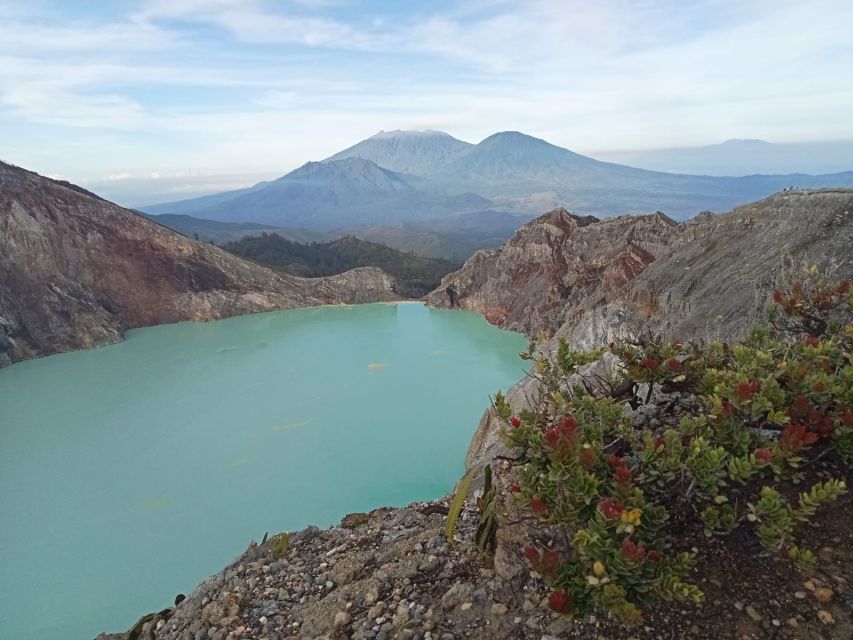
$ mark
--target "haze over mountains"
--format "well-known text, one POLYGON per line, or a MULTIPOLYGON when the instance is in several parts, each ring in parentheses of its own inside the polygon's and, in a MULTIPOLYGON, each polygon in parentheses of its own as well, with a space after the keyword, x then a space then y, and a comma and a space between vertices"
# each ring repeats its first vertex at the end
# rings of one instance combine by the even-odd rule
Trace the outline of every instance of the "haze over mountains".
POLYGON ((793 186, 814 188, 853 186, 853 171, 827 175, 796 174, 730 177, 672 174, 598 161, 519 132, 500 132, 472 145, 437 131, 411 132, 382 132, 322 161, 308 163, 281 178, 245 189, 144 208, 150 213, 181 213, 219 221, 260 223, 278 226, 350 230, 374 225, 420 223, 488 209, 534 214, 551 205, 562 205, 578 213, 605 216, 661 210, 677 219, 686 219, 704 210, 721 211, 793 186))
POLYGON ((730 139, 722 143, 704 146, 634 151, 613 151, 596 154, 600 159, 658 171, 719 176, 739 176, 759 174, 775 174, 806 173, 819 174, 849 171, 853 165, 853 141, 812 142, 779 144, 757 139, 730 139))

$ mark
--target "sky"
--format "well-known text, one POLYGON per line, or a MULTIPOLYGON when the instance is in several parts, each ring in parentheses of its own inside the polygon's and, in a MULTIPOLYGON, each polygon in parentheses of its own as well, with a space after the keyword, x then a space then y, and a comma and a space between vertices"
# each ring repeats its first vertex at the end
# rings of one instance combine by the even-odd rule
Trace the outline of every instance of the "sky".
POLYGON ((433 128, 474 143, 496 131, 519 130, 582 153, 713 144, 731 138, 759 138, 776 142, 853 139, 853 3, 849 0, 521 0, 431 0, 427 2, 322 0, 163 0, 133 1, 0 0, 0 159, 51 175, 90 185, 144 179, 190 190, 208 183, 231 188, 283 174, 307 161, 323 158, 381 130, 433 128))

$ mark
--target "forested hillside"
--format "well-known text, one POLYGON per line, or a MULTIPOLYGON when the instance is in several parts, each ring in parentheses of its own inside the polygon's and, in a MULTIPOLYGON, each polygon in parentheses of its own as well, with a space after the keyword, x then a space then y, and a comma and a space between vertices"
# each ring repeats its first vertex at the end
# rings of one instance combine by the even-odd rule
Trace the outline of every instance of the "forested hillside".
POLYGON ((265 233, 259 236, 251 236, 223 245, 224 249, 239 256, 250 259, 284 272, 302 276, 321 276, 337 274, 358 266, 376 266, 397 279, 401 294, 412 297, 420 297, 438 286, 442 277, 459 267, 449 260, 422 257, 409 253, 405 253, 384 245, 349 236, 328 242, 305 244, 291 241, 275 233, 265 233))

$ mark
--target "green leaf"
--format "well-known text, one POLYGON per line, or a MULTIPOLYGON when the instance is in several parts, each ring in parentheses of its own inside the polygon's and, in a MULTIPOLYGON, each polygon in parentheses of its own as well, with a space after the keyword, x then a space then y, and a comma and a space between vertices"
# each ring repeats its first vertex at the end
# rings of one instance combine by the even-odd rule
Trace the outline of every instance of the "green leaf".
POLYGON ((449 543, 453 542, 456 524, 465 502, 472 478, 470 471, 467 471, 457 484, 455 492, 449 508, 445 525, 445 536, 449 543))

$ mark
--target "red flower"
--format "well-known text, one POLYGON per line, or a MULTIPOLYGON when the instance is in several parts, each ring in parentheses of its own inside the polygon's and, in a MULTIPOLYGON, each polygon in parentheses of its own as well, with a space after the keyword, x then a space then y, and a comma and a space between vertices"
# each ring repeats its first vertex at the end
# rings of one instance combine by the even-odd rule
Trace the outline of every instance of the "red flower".
POLYGON ((659 562, 664 558, 657 550, 652 550, 647 554, 647 559, 652 562, 659 562))
POLYGON ((669 358, 666 362, 667 367, 672 371, 678 371, 682 370, 683 366, 682 362, 675 358, 669 358))
POLYGON ((779 291, 778 290, 773 292, 773 300, 778 304, 782 304, 784 299, 783 294, 779 291))
POLYGON ((557 422, 556 429, 562 433, 567 435, 572 433, 576 427, 576 422, 574 418, 570 415, 565 415, 561 420, 557 422))
POLYGON ((565 614, 571 611, 572 607, 570 598, 568 594, 562 591, 554 591, 549 595, 548 606, 554 611, 561 614, 565 614))
POLYGON ((615 501, 611 499, 605 499, 599 502, 598 507, 602 514, 609 520, 615 520, 620 517, 624 510, 624 503, 615 501))
POLYGON ((826 389, 826 384, 824 380, 819 379, 814 382, 813 388, 814 392, 819 393, 823 393, 826 389))
POLYGON ((797 396, 788 411, 788 415, 793 419, 802 419, 807 415, 811 409, 811 405, 809 399, 803 394, 797 396))
POLYGON ((650 358, 644 358, 641 363, 644 368, 648 369, 653 371, 659 369, 660 361, 650 358))
POLYGON ((547 442, 551 447, 555 447, 562 441, 569 441, 575 432, 576 426, 576 422, 572 416, 567 415, 556 422, 552 427, 545 431, 544 435, 547 442))
POLYGON ((538 517, 544 517, 547 513, 547 508, 543 501, 539 498, 533 498, 530 502, 530 507, 534 514, 538 517))
POLYGON ((666 446, 666 442, 665 438, 661 437, 657 437, 655 441, 655 449, 659 448, 664 447, 666 446))
POLYGON ((514 416, 510 418, 510 423, 513 427, 517 428, 521 425, 521 421, 519 417, 514 416))
POLYGON ((614 474, 616 483, 624 486, 630 484, 632 477, 632 471, 625 466, 621 466, 614 469, 614 474))
POLYGON ((774 454, 772 450, 768 448, 759 448, 755 450, 754 454, 757 459, 767 463, 771 462, 774 456, 774 454))
POLYGON ((515 484, 510 487, 510 492, 514 494, 522 492, 521 491, 521 489, 519 485, 515 484))
POLYGON ((750 400, 754 394, 760 392, 760 384, 754 379, 747 382, 739 383, 736 388, 736 395, 739 400, 744 401, 750 400))
POLYGON ((607 463, 612 467, 618 467, 624 465, 624 458, 620 456, 613 454, 609 454, 607 457, 607 463))
POLYGON ((554 447, 557 443, 560 437, 560 435, 556 428, 551 428, 546 430, 544 435, 545 439, 550 446, 554 447))
POLYGON ((637 544, 630 540, 630 538, 625 538, 622 542, 621 546, 622 554, 629 560, 637 562, 643 559, 646 555, 646 551, 642 544, 637 544))
POLYGON ((807 446, 814 444, 818 438, 817 434, 810 432, 803 424, 790 424, 782 432, 780 438, 780 447, 787 452, 795 452, 807 446))
POLYGON ((820 342, 820 338, 815 336, 810 336, 805 339, 805 343, 809 345, 809 346, 816 347, 818 346, 820 342))
POLYGON ((578 456, 578 460, 582 467, 587 470, 591 470, 598 461, 598 457, 594 449, 590 448, 584 448, 578 456))

